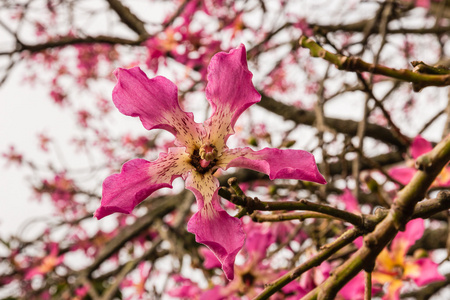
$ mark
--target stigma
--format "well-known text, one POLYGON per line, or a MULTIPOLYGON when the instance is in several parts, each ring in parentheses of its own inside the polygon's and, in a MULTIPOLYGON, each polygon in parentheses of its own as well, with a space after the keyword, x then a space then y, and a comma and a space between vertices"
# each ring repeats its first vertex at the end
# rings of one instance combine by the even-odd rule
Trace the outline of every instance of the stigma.
POLYGON ((199 150, 199 154, 201 159, 208 162, 215 160, 218 156, 218 152, 214 145, 208 144, 203 144, 199 150))

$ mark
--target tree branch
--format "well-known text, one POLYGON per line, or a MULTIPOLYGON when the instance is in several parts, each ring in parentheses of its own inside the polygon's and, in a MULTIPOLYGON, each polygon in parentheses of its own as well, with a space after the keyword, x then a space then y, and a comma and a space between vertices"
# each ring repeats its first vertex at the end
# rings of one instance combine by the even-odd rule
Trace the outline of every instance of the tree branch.
POLYGON ((417 92, 428 86, 437 86, 441 87, 450 85, 450 75, 425 74, 405 69, 394 69, 381 65, 368 63, 359 58, 350 56, 350 57, 338 54, 334 54, 326 50, 314 41, 304 36, 300 37, 300 44, 301 46, 310 50, 311 56, 316 57, 320 57, 335 65, 338 69, 355 72, 368 72, 386 76, 400 80, 410 82, 413 84, 413 89, 417 92))
POLYGON ((430 152, 418 158, 420 170, 419 170, 408 185, 398 193, 398 197, 388 214, 372 233, 368 234, 365 239, 364 245, 349 259, 335 270, 331 276, 323 283, 304 297, 305 300, 316 299, 334 299, 338 291, 352 278, 363 269, 371 269, 378 255, 385 246, 394 238, 398 231, 403 228, 413 213, 416 203, 424 198, 428 189, 444 166, 450 161, 450 136, 449 136, 441 142, 430 152))
MULTIPOLYGON (((272 112, 281 116, 285 119, 294 121, 297 124, 303 124, 312 126, 316 121, 315 112, 298 109, 275 100, 260 92, 262 96, 262 100, 256 104, 272 112)), ((390 130, 384 127, 373 124, 367 124, 366 132, 366 136, 382 141, 382 142, 396 146, 401 149, 405 149, 405 145, 400 141, 397 138, 390 130)), ((341 133, 347 134, 352 136, 356 135, 358 124, 358 122, 347 120, 324 117, 325 126, 326 125, 341 133)))
POLYGON ((135 14, 133 14, 129 8, 122 4, 121 0, 106 0, 109 4, 112 9, 117 13, 123 23, 125 24, 142 38, 148 37, 148 33, 145 28, 145 23, 138 18, 135 14))

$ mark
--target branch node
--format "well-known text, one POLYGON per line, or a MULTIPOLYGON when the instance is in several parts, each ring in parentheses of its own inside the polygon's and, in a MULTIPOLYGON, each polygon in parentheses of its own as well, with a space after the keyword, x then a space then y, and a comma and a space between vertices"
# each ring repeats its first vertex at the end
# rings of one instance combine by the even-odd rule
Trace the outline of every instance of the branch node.
POLYGON ((432 162, 429 156, 425 154, 418 157, 415 162, 415 168, 421 171, 425 171, 430 168, 432 167, 432 162))
POLYGON ((323 58, 325 58, 327 52, 325 51, 327 50, 321 49, 323 50, 319 50, 318 53, 318 57, 323 58))
POLYGON ((306 199, 303 198, 298 201, 302 204, 306 204, 305 205, 309 203, 306 199))
POLYGON ((373 235, 369 235, 364 238, 364 242, 367 247, 371 248, 377 245, 378 244, 378 240, 373 235))

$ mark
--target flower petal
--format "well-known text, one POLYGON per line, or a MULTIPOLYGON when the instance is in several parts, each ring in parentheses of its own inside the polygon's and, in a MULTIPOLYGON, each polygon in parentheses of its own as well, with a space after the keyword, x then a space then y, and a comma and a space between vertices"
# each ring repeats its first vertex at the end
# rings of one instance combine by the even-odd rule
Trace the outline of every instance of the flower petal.
POLYGON ((226 165, 225 169, 232 167, 241 167, 258 171, 269 175, 270 179, 293 179, 302 180, 325 184, 326 181, 319 171, 315 162, 314 156, 308 151, 287 149, 282 150, 274 148, 265 148, 259 151, 254 151, 249 148, 238 148, 234 149, 226 149, 219 161, 221 166, 226 165))
POLYGON ((343 194, 339 197, 342 202, 344 202, 346 210, 353 213, 361 213, 357 199, 354 196, 351 191, 347 188, 345 188, 343 194))
POLYGON ((267 250, 272 243, 275 242, 275 238, 274 234, 270 229, 270 227, 264 226, 267 224, 260 224, 251 222, 246 224, 245 230, 247 235, 246 243, 245 247, 248 254, 254 262, 258 262, 266 257, 267 250))
POLYGON ((215 194, 211 202, 203 207, 196 213, 190 219, 187 227, 188 231, 194 234, 197 242, 206 245, 216 256, 222 265, 222 268, 228 280, 234 279, 234 267, 235 257, 244 245, 245 237, 242 221, 239 219, 231 216, 221 208, 217 194, 215 194))
POLYGON ((138 67, 128 69, 124 69, 120 68, 116 69, 114 73, 118 80, 112 94, 113 102, 120 112, 128 116, 139 117, 144 127, 149 130, 158 128, 166 130, 175 135, 178 143, 177 145, 186 146, 190 149, 195 147, 198 148, 201 146, 200 141, 203 134, 203 130, 200 124, 195 123, 192 113, 186 113, 180 107, 178 101, 178 91, 176 85, 164 77, 158 76, 152 79, 148 79, 145 73, 138 67))
POLYGON ((177 177, 187 173, 192 168, 188 162, 189 158, 184 148, 171 148, 168 153, 161 153, 157 160, 150 162, 143 159, 134 159, 125 163, 122 167, 121 173, 112 175, 105 179, 103 186, 101 206, 96 211, 94 216, 99 219, 116 212, 126 213, 128 214, 141 202, 156 190, 166 187, 172 188, 172 181, 177 177))
POLYGON ((230 295, 233 291, 232 289, 228 289, 219 285, 215 285, 212 289, 207 290, 201 294, 199 299, 202 300, 223 300, 225 299, 234 300, 234 296, 230 295))
POLYGON ((187 177, 185 181, 185 187, 193 192, 196 198, 199 210, 211 202, 215 193, 217 192, 219 186, 219 182, 217 178, 212 175, 210 171, 203 174, 196 171, 192 171, 187 177))
POLYGON ((419 135, 417 136, 416 136, 412 142, 410 149, 412 157, 416 159, 421 155, 426 153, 432 150, 433 147, 432 147, 431 143, 419 135))
POLYGON ((450 185, 450 168, 448 167, 446 167, 442 169, 442 170, 438 175, 432 186, 445 187, 449 187, 450 185))
POLYGON ((252 80, 252 73, 248 70, 245 47, 241 44, 238 48, 231 50, 229 53, 221 52, 214 55, 208 67, 208 83, 206 89, 206 97, 212 107, 212 115, 206 122, 208 130, 208 139, 216 148, 220 153, 229 135, 234 133, 233 128, 239 116, 250 106, 255 103, 260 101, 261 97, 254 87, 252 80))
POLYGON ((382 300, 400 300, 400 291, 403 285, 403 281, 399 279, 394 279, 394 280, 390 282, 387 292, 382 298, 382 300))
POLYGON ((241 220, 233 217, 223 210, 219 203, 218 190, 218 180, 209 172, 203 174, 193 171, 188 176, 185 183, 187 189, 191 190, 196 196, 199 211, 193 215, 188 223, 187 230, 196 235, 196 241, 205 245, 214 253, 221 264, 226 277, 231 281, 234 277, 234 262, 237 254, 243 246, 245 239, 245 235, 241 220))
POLYGON ((405 276, 409 276, 408 277, 413 279, 418 286, 423 286, 428 284, 429 283, 437 281, 441 281, 446 280, 446 277, 440 274, 438 270, 438 264, 437 264, 430 259, 428 258, 421 258, 423 259, 418 259, 415 263, 419 266, 420 270, 418 276, 411 276, 405 272, 405 276))
POLYGON ((404 185, 407 185, 417 171, 416 169, 408 167, 392 167, 388 172, 389 175, 393 178, 399 182, 404 185))
POLYGON ((395 280, 395 276, 389 273, 385 272, 383 272, 373 271, 372 276, 372 280, 376 283, 383 285, 387 283, 393 282, 395 280))
POLYGON ((418 219, 414 219, 410 221, 406 224, 405 232, 399 232, 393 240, 391 246, 391 252, 394 256, 394 259, 396 262, 403 261, 404 258, 410 247, 415 244, 416 241, 421 238, 423 234, 425 229, 424 224, 424 220, 419 218, 418 219))
MULTIPOLYGON (((386 246, 380 253, 377 258, 376 261, 377 265, 376 269, 382 272, 391 273, 396 265, 396 263, 393 259, 391 253, 387 250, 386 246)), ((399 263, 399 265, 403 265, 403 261, 399 263)), ((392 276, 394 275, 390 275, 388 276, 392 276)), ((383 283, 385 282, 380 282, 383 283)))
POLYGON ((222 264, 220 262, 217 258, 212 251, 205 247, 201 247, 199 250, 200 253, 204 259, 203 266, 207 269, 211 269, 221 267, 222 264))
POLYGON ((363 272, 360 272, 354 277, 339 291, 339 295, 341 295, 344 299, 348 300, 357 299, 364 299, 365 284, 363 272))

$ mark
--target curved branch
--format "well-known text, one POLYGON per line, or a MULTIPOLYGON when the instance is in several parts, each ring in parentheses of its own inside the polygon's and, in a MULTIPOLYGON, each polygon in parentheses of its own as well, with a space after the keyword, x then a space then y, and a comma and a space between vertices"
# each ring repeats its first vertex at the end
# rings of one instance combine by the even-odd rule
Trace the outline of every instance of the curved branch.
POLYGON ((112 9, 117 13, 123 23, 125 24, 131 29, 135 32, 141 37, 146 37, 149 35, 145 28, 145 23, 139 19, 136 15, 132 13, 130 9, 122 4, 120 0, 106 0, 109 4, 112 9))
POLYGON ((98 36, 74 37, 69 36, 63 37, 56 40, 53 40, 43 43, 31 45, 29 44, 19 44, 17 48, 13 50, 9 51, 0 52, 0 55, 10 55, 16 53, 27 51, 34 53, 49 49, 55 48, 59 48, 72 45, 81 44, 103 43, 104 44, 117 45, 115 44, 125 45, 136 46, 141 44, 146 39, 141 38, 134 40, 125 39, 117 37, 100 35, 98 36))
POLYGON ((359 58, 350 56, 351 57, 332 53, 326 50, 314 41, 304 36, 300 37, 300 45, 305 48, 309 49, 312 57, 320 57, 335 65, 338 69, 355 72, 368 72, 385 76, 412 83, 414 91, 418 92, 422 89, 429 86, 436 86, 441 87, 450 85, 450 74, 444 75, 429 74, 416 72, 406 69, 394 69, 381 65, 368 63, 359 58))

